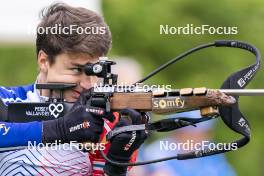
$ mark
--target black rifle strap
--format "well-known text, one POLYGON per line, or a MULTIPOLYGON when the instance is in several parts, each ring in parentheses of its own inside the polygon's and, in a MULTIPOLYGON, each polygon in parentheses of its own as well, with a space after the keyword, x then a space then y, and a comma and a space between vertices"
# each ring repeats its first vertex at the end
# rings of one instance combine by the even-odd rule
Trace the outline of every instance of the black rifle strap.
MULTIPOLYGON (((245 68, 234 73, 225 80, 221 87, 221 89, 244 89, 253 78, 260 67, 260 57, 259 53, 256 49, 249 45, 241 42, 235 42, 233 43, 231 42, 227 44, 231 46, 231 47, 242 48, 247 50, 255 54, 256 58, 256 62, 248 67, 245 68)), ((238 99, 239 101, 239 96, 234 96, 237 102, 230 107, 219 107, 219 109, 220 115, 227 126, 238 133, 244 136, 243 138, 237 141, 236 142, 238 147, 241 147, 250 141, 250 126, 248 121, 244 115, 241 112, 239 108, 238 99)), ((219 43, 219 46, 222 46, 221 43, 219 43)))

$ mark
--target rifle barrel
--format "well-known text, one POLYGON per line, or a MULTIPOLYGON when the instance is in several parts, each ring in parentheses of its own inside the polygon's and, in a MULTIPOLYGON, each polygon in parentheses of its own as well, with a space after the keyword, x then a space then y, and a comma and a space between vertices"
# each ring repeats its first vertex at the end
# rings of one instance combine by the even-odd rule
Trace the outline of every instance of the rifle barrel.
POLYGON ((228 95, 232 95, 245 96, 264 96, 264 89, 219 89, 219 91, 228 95))

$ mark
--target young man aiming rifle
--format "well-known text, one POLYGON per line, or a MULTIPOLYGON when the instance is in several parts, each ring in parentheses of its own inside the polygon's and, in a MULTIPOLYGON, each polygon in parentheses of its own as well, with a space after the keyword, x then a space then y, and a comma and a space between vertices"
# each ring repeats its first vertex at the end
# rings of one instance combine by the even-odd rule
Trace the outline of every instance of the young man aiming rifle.
MULTIPOLYGON (((54 90, 52 94, 49 90, 45 90, 40 91, 36 88, 36 84, 55 83, 72 83, 77 85, 74 87, 63 91, 63 96, 66 101, 74 104, 71 110, 62 117, 53 120, 41 121, 35 121, 24 123, 14 123, 1 120, 0 125, 0 164, 0 175, 14 175, 18 174, 27 175, 105 175, 127 175, 127 167, 114 165, 105 161, 99 153, 86 153, 76 148, 69 150, 62 148, 57 148, 55 151, 49 148, 39 149, 38 148, 32 149, 16 149, 8 147, 27 146, 29 142, 42 143, 46 144, 61 141, 63 146, 68 146, 72 141, 83 142, 91 142, 95 143, 104 141, 106 133, 117 127, 121 127, 129 125, 139 125, 142 121, 140 113, 133 109, 121 109, 119 114, 124 115, 129 118, 118 118, 117 113, 108 113, 104 115, 91 112, 91 107, 87 106, 91 96, 91 89, 98 80, 95 76, 85 74, 84 69, 85 65, 98 62, 99 57, 106 56, 111 45, 111 34, 107 26, 102 17, 91 11, 83 8, 76 8, 63 4, 55 4, 44 10, 42 21, 38 26, 36 43, 37 61, 39 69, 39 73, 36 79, 36 83, 26 86, 9 87, 0 87, 0 96, 5 106, 9 106, 11 102, 44 102, 49 98, 56 98, 61 97, 60 92, 54 90)), ((146 138, 145 130, 140 130, 136 131, 119 133, 106 144, 105 152, 108 158, 119 163, 126 163, 130 161, 134 152, 139 148, 146 138)), ((217 104, 231 104, 235 101, 224 94, 213 92, 210 101, 217 104)), ((153 110, 151 102, 152 98, 149 93, 147 100, 148 103, 147 110, 153 110)), ((139 99, 133 103, 139 106, 145 106, 144 102, 139 99)), ((117 97, 114 105, 128 107, 125 103, 121 105, 120 101, 117 97)), ((131 94, 130 99, 136 99, 135 94, 131 94)), ((5 119, 2 112, 0 118, 5 119)), ((190 100, 189 103, 196 104, 190 100)), ((123 100, 128 98, 123 96, 123 100)))
MULTIPOLYGON (((43 11, 43 16, 38 28, 36 43, 37 60, 39 73, 34 84, 9 88, 5 87, 0 87, 0 97, 6 106, 11 102, 44 102, 47 98, 51 96, 49 90, 44 90, 40 91, 36 89, 36 83, 74 83, 78 86, 64 91, 63 96, 67 102, 76 102, 70 112, 58 119, 46 121, 36 121, 24 123, 0 122, 1 126, 0 131, 0 147, 4 148, 28 145, 28 142, 44 143, 51 143, 56 141, 60 141, 66 145, 72 141, 83 142, 87 141, 96 143, 101 141, 105 134, 114 127, 115 123, 111 123, 107 118, 117 121, 117 117, 111 114, 106 117, 90 113, 85 103, 84 99, 89 99, 89 90, 97 81, 97 77, 93 76, 88 76, 84 73, 83 68, 85 64, 98 62, 99 57, 106 55, 111 46, 111 34, 107 25, 101 16, 85 8, 77 8, 69 6, 65 4, 54 4, 43 11), (54 27, 57 28, 54 33, 54 27)), ((118 167, 106 162, 98 155, 90 155, 77 149, 67 150, 59 149, 55 150, 47 149, 27 149, 3 151, 0 154, 0 175, 14 175, 18 174, 27 175, 102 175, 126 175, 127 171, 127 167, 118 167)), ((121 134, 117 136, 111 141, 111 145, 106 145, 107 155, 113 160, 121 162, 128 162, 131 158, 132 153, 144 142, 146 135, 144 131, 139 131, 129 149, 124 150, 125 145, 130 142, 132 136, 131 132, 121 134)), ((137 111, 130 109, 124 109, 123 112, 128 114, 134 124, 140 123, 140 115, 137 111)), ((116 126, 123 126, 129 124, 129 122, 121 119, 116 126)), ((58 97, 59 93, 54 91, 53 96, 58 97)))

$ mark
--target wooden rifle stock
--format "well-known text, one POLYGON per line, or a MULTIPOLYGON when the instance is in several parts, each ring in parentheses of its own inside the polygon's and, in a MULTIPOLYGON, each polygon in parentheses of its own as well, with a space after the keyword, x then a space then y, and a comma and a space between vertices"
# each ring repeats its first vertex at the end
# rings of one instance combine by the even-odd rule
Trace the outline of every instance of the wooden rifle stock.
POLYGON ((219 95, 220 91, 215 89, 197 88, 194 89, 190 88, 186 88, 184 89, 176 90, 169 92, 140 92, 118 93, 113 93, 113 95, 110 99, 110 106, 113 111, 117 111, 126 108, 131 108, 136 109, 140 111, 151 111, 157 114, 163 114, 172 113, 197 109, 202 109, 210 107, 209 111, 207 113, 215 112, 215 108, 212 109, 211 107, 222 105, 228 106, 234 103, 228 102, 224 102, 223 100, 219 100, 219 97, 213 95, 219 95))

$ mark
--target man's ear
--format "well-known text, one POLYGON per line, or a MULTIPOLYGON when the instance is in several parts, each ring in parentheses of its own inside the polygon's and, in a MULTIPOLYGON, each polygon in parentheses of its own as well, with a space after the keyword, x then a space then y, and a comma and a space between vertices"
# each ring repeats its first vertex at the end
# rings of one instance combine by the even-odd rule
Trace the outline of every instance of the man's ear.
POLYGON ((43 73, 47 73, 49 67, 49 63, 48 56, 43 50, 40 50, 38 54, 38 61, 39 71, 43 73))

